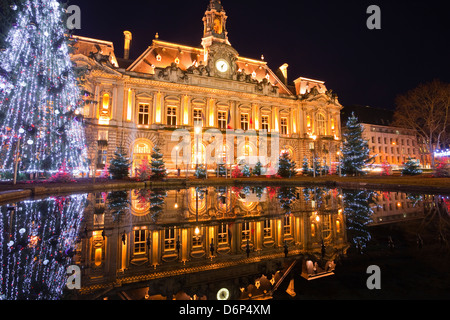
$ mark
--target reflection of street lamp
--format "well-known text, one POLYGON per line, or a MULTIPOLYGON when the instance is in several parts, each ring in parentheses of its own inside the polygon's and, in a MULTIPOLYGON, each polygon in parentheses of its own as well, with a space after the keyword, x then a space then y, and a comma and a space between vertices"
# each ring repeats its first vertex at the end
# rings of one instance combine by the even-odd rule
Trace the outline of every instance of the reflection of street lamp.
POLYGON ((196 188, 196 226, 194 232, 195 236, 198 237, 200 233, 200 229, 198 225, 198 188, 196 188))

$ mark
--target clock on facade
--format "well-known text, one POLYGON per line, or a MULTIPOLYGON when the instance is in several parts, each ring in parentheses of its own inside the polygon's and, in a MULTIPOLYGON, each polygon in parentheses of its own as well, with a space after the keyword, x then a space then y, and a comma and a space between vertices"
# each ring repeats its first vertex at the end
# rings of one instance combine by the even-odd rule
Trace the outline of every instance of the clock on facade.
POLYGON ((229 64, 226 60, 222 59, 218 59, 216 62, 216 69, 220 72, 224 73, 228 71, 229 69, 229 64))

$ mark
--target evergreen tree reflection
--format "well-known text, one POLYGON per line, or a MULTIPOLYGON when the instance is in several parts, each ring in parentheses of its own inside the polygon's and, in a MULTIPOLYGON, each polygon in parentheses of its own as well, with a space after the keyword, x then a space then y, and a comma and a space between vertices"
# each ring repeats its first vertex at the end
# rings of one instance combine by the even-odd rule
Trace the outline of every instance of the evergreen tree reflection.
POLYGON ((128 199, 128 191, 113 191, 108 194, 107 200, 109 212, 111 213, 114 222, 120 222, 123 216, 128 213, 130 206, 130 202, 128 199))
POLYGON ((67 275, 66 273, 67 267, 73 263, 72 259, 76 253, 76 243, 80 241, 79 236, 80 226, 87 203, 87 195, 73 195, 69 196, 54 197, 40 200, 31 200, 23 201, 13 205, 6 205, 1 207, 0 230, 0 300, 57 300, 61 298, 66 284, 67 275))
POLYGON ((372 217, 373 211, 370 205, 374 204, 374 192, 365 190, 343 190, 344 215, 346 216, 346 221, 349 239, 352 241, 359 253, 362 253, 367 244, 371 239, 371 235, 368 229, 369 224, 372 222, 372 217))

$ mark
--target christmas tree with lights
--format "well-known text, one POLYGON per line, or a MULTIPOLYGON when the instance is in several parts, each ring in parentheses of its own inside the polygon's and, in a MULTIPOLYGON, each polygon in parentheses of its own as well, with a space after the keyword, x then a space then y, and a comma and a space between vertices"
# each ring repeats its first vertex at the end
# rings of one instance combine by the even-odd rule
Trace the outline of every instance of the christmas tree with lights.
POLYGON ((108 168, 108 171, 112 178, 115 179, 120 180, 129 177, 129 171, 131 164, 129 159, 125 157, 124 151, 122 147, 118 147, 116 151, 114 157, 111 159, 110 164, 108 168))
POLYGON ((373 159, 369 155, 370 150, 369 149, 368 142, 362 136, 364 128, 359 122, 357 117, 352 113, 346 124, 346 129, 343 134, 344 140, 342 149, 341 170, 344 175, 365 175, 364 167, 373 159))
POLYGON ((417 161, 413 160, 410 158, 409 157, 407 161, 405 164, 403 169, 402 170, 402 175, 406 175, 410 176, 419 175, 422 173, 422 170, 420 170, 417 161))
POLYGON ((151 179, 154 180, 163 180, 167 175, 167 171, 165 167, 165 163, 163 159, 163 155, 160 151, 160 148, 157 146, 155 146, 151 155, 152 160, 151 161, 151 179))
POLYGON ((82 112, 83 100, 69 54, 69 40, 64 22, 66 14, 65 9, 55 0, 27 0, 15 8, 17 14, 5 40, 5 49, 0 52, 0 172, 11 173, 16 169, 20 172, 30 174, 52 174, 58 172, 63 165, 75 175, 88 172, 87 153, 82 112))
POLYGON ((296 164, 290 157, 289 153, 287 152, 283 152, 280 157, 279 162, 278 175, 283 178, 290 178, 296 175, 296 164))

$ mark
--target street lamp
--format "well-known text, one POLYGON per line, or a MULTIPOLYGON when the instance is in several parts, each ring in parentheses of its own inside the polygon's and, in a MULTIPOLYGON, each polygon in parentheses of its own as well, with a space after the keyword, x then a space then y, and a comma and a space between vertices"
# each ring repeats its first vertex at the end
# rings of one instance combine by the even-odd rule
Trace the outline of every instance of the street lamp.
POLYGON ((314 142, 313 143, 313 177, 316 177, 316 162, 315 164, 316 157, 315 144, 317 137, 318 136, 313 135, 312 138, 314 142))
POLYGON ((176 153, 176 167, 177 177, 179 177, 180 173, 178 167, 178 154, 179 146, 177 146, 175 147, 176 153))
POLYGON ((340 163, 341 159, 341 152, 339 151, 337 152, 338 158, 339 173, 339 177, 341 177, 341 161, 340 163))
POLYGON ((201 127, 197 126, 196 126, 195 130, 196 140, 196 169, 198 169, 199 161, 199 136, 201 132, 201 127))

